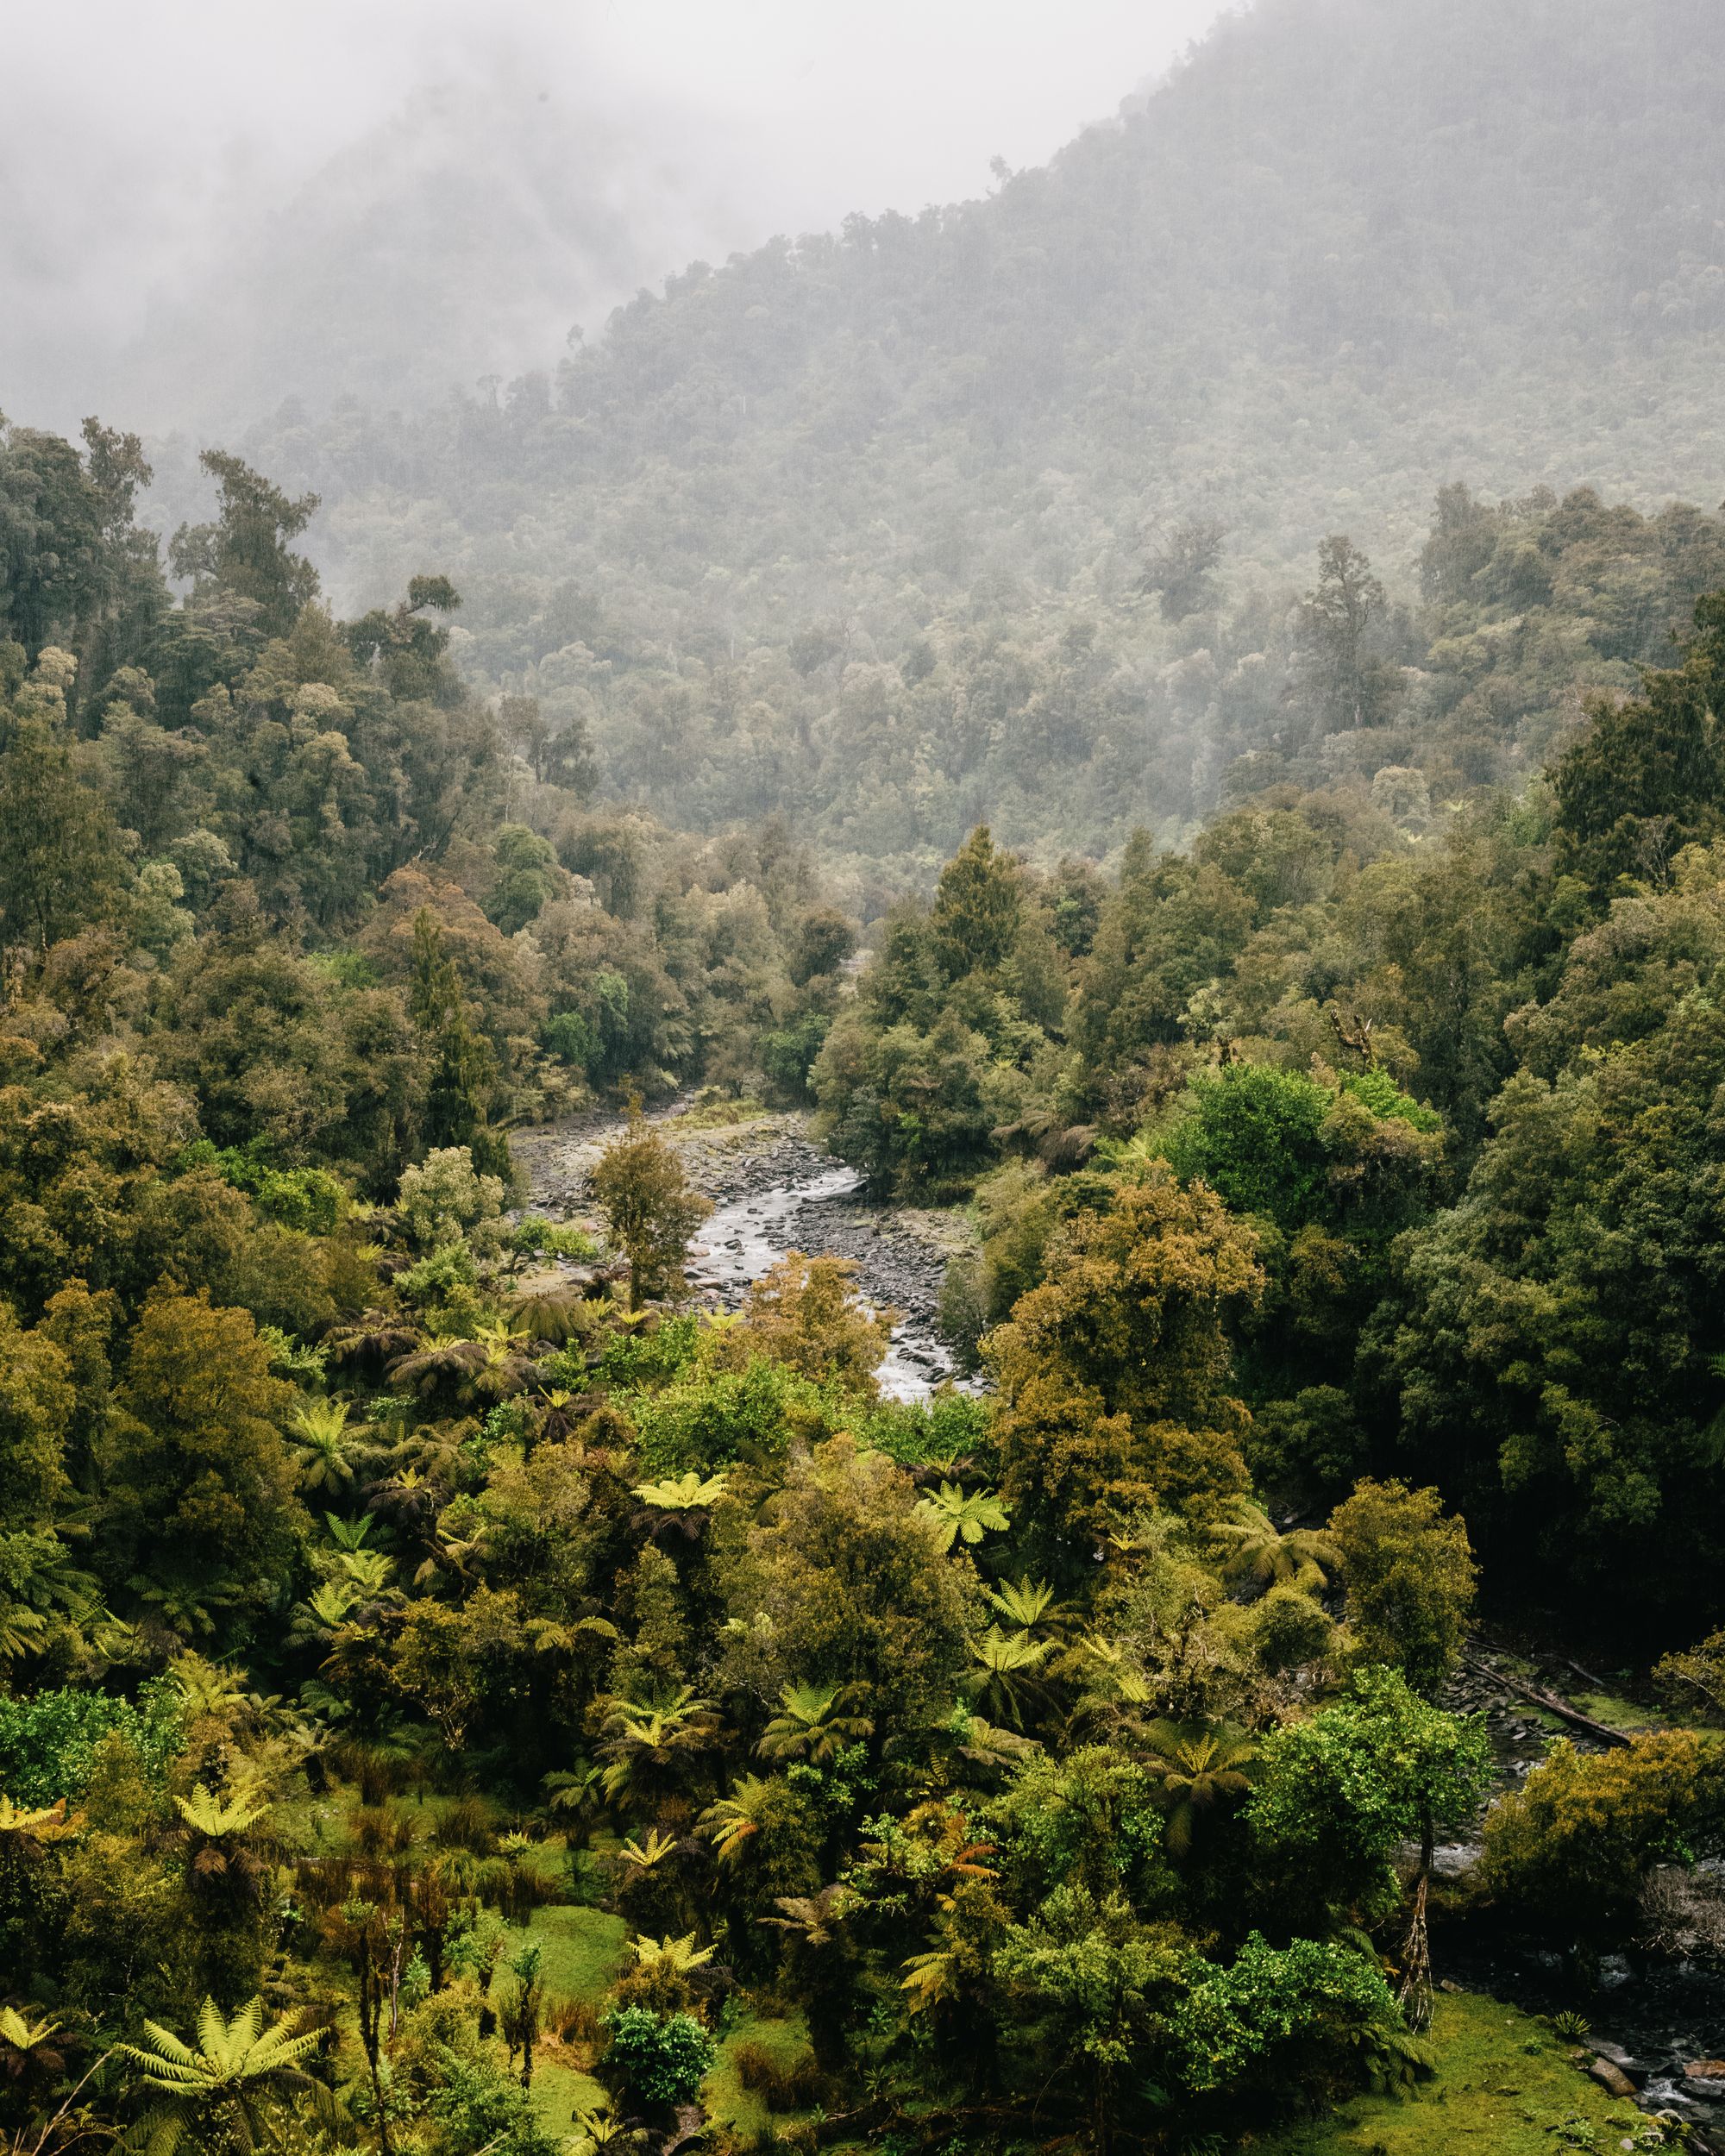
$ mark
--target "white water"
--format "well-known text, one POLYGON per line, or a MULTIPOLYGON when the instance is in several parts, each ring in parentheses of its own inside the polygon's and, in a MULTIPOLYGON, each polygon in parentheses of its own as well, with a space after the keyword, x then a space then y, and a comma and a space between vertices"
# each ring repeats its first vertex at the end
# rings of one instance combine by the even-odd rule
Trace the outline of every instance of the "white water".
MULTIPOLYGON (((688 1269, 692 1285, 715 1289, 728 1304, 741 1300, 743 1291, 791 1250, 821 1256, 832 1249, 821 1210, 839 1201, 853 1200, 862 1184, 856 1171, 840 1166, 804 1180, 774 1186, 718 1206, 703 1226, 688 1269)), ((912 1401, 927 1400, 936 1385, 956 1375, 950 1352, 926 1328, 913 1324, 896 1326, 877 1378, 887 1397, 912 1401)))

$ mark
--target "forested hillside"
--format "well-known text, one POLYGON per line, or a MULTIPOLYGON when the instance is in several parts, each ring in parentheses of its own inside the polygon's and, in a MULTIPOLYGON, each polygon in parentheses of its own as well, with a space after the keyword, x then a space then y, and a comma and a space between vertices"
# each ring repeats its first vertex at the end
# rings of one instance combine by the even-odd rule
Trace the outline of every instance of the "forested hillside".
POLYGON ((229 447, 166 448, 91 418, 78 442, 0 421, 0 2156, 1220 2156, 1706 2147, 1725 1937, 1725 539, 1716 420, 1725 28, 1691 0, 1261 0, 1126 117, 982 202, 688 271, 556 371, 428 416, 291 409, 229 447), (874 1276, 800 1234, 845 1182, 858 1241, 915 1248, 968 1385, 900 1385, 874 1276), (703 1227, 737 1259, 730 1303, 694 1269, 703 1227))
POLYGON ((1585 485, 1649 509, 1676 494, 1711 506, 1725 490, 1725 453, 1712 391, 1725 330, 1725 186, 1710 152, 1710 116, 1725 92, 1725 21, 1696 0, 1554 5, 1548 0, 1266 0, 1229 20, 1153 96, 982 202, 869 222, 678 275, 616 316, 604 336, 512 384, 423 414, 286 407, 250 436, 253 461, 326 500, 321 555, 339 586, 381 599, 430 548, 462 583, 475 679, 604 711, 599 756, 607 784, 704 828, 782 805, 831 854, 894 858, 925 874, 981 815, 1014 843, 1118 843, 1135 820, 1170 835, 1209 808, 1241 718, 1288 699, 1287 616, 1322 538, 1346 532, 1402 599, 1437 487, 1460 479, 1493 498, 1585 485), (867 743, 870 785, 845 749, 867 743))
MULTIPOLYGON (((932 906, 897 908, 855 1004, 842 1012, 812 1073, 831 1142, 885 1190, 939 1196, 975 1188, 984 1237, 981 1263, 948 1276, 949 1324, 961 1338, 1007 1320, 1061 1238, 1099 1235, 1122 1182, 1173 1173, 1252 1219, 1265 1284, 1231 1326, 1256 1478, 1303 1511, 1364 1470, 1415 1472, 1461 1503, 1502 1600, 1561 1608, 1578 1623, 1607 1579, 1632 1576, 1650 1639, 1716 1618, 1714 1582, 1725 1525, 1712 1464, 1722 1411, 1712 1300, 1719 1171, 1716 918, 1722 887, 1717 714, 1725 702, 1725 617, 1718 594, 1703 600, 1682 667, 1649 673, 1643 697, 1601 700, 1540 783, 1432 822, 1396 799, 1417 782, 1276 789, 1212 821, 1184 856, 1132 841, 1115 885, 1075 860, 1040 877, 975 833, 943 873, 932 906)), ((1082 1411, 1061 1397, 1010 1474, 1037 1477, 1082 1411)), ((1064 1503, 1104 1468, 1106 1452, 1066 1458, 1064 1503)))

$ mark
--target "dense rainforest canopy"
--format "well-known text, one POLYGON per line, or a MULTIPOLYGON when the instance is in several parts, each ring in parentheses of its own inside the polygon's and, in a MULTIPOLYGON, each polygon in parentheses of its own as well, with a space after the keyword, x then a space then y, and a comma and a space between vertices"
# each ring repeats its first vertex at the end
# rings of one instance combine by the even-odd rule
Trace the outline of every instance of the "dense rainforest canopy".
POLYGON ((1668 497, 1719 461, 1691 408, 1719 333, 1716 17, 1681 0, 1566 8, 1286 0, 1233 20, 1153 97, 984 202, 689 271, 549 375, 428 417, 289 411, 200 460, 201 520, 149 522, 186 490, 181 450, 90 420, 79 441, 0 423, 0 2156, 718 2156, 1357 2150, 1389 2118, 1527 2147, 1679 2144, 1572 2071, 1576 2016, 1535 2021, 1442 1988, 1448 1954, 1537 1955, 1586 2003, 1605 1955, 1703 1971, 1725 1958, 1725 514, 1668 497), (882 1205, 940 1217, 942 1328, 968 1379, 907 1399, 882 1382, 894 1324, 841 1259, 787 1250, 726 1313, 690 1287, 706 1216, 688 1136, 795 1114, 882 1205), (1484 1626, 1608 1664, 1624 1683, 1512 1774, 1470 1700, 1484 1626), (586 1181, 536 1203, 523 1131, 593 1131, 586 1181), (1433 465, 1417 536, 1365 448, 1396 426, 1433 465), (1450 2096, 1470 2046, 1496 2109, 1477 2130, 1450 2096))
MULTIPOLYGON (((1465 1823, 1490 1777, 1483 1729, 1439 1705, 1479 1597, 1595 1633, 1602 1589, 1637 1579, 1627 1632, 1685 1714, 1719 1702, 1716 1017, 1725 638, 1713 518, 1445 494, 1407 629, 1445 679, 1346 641, 1355 551, 1328 541, 1302 617, 1308 732, 1238 762, 1239 799, 1178 853, 1136 835, 1110 874, 1074 856, 1043 871, 973 830, 925 899, 894 906, 852 993, 853 928, 781 824, 695 841, 599 800, 586 730, 522 699, 482 704, 449 663, 455 587, 420 573, 395 605, 338 623, 294 543, 317 505, 212 453, 219 516, 173 538, 176 598, 134 515, 141 448, 91 423, 83 445, 7 433, 0 914, 4 937, 0 1813, 18 2130, 362 2134, 446 2156, 686 2130, 699 2096, 783 2120, 820 2104, 871 2135, 1009 2138, 1051 2115, 1086 2144, 1172 2145, 1430 2072, 1422 1865, 1412 1924, 1392 1858, 1465 1823), (949 1269, 944 1322, 989 1388, 906 1407, 877 1388, 886 1333, 835 1260, 787 1257, 730 1319, 683 1308, 682 1251, 705 1212, 668 1144, 637 1124, 593 1176, 598 1233, 520 1211, 508 1129, 594 1097, 697 1081, 812 1100, 832 1147, 901 1199, 974 1201, 978 1255, 949 1269), (1432 783, 1545 753, 1537 782, 1434 800, 1432 783)), ((1711 1745, 1684 1728, 1596 1760, 1563 1751, 1489 1814, 1476 1920, 1581 1953, 1634 1933, 1646 1868, 1725 1831, 1725 1789, 1711 1745), (1559 1889, 1576 1819, 1607 1803, 1624 1822, 1585 1917, 1559 1889)))

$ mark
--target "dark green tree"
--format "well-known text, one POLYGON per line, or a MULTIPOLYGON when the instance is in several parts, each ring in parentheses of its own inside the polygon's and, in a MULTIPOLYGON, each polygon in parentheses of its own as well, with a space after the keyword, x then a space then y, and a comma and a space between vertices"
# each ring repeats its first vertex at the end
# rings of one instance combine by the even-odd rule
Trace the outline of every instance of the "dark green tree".
POLYGON ((414 917, 410 1007, 431 1059, 423 1113, 423 1135, 429 1148, 467 1147, 479 1173, 499 1175, 507 1183, 511 1172, 506 1137, 490 1121, 499 1069, 494 1051, 469 1017, 458 966, 444 949, 442 931, 427 907, 414 917))
POLYGON ((978 825, 943 871, 929 922, 933 952, 949 983, 975 973, 996 974, 1009 955, 1019 928, 1021 903, 1018 863, 994 847, 988 825, 978 825))
POLYGON ((171 542, 170 557, 175 574, 192 580, 195 589, 215 588, 250 603, 256 609, 255 625, 267 635, 286 635, 302 610, 317 595, 318 577, 310 561, 291 550, 289 542, 303 531, 320 503, 315 493, 292 498, 232 453, 206 449, 198 461, 219 487, 218 517, 213 523, 181 527, 171 542))

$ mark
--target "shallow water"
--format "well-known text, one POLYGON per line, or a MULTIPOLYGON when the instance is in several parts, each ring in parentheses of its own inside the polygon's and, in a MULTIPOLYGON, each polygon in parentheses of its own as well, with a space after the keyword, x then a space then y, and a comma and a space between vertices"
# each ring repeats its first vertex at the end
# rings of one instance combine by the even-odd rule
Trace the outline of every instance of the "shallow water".
MULTIPOLYGON (((687 1270, 692 1286, 713 1290, 728 1307, 741 1302, 749 1286, 792 1249, 807 1255, 851 1257, 869 1209, 858 1199, 862 1180, 855 1170, 841 1165, 812 1175, 770 1186, 719 1205, 703 1225, 687 1270)), ((926 1321, 913 1315, 897 1326, 877 1377, 884 1395, 912 1401, 927 1399, 936 1386, 956 1376, 952 1357, 926 1321)))

